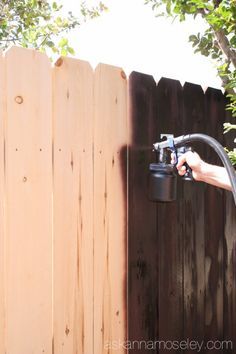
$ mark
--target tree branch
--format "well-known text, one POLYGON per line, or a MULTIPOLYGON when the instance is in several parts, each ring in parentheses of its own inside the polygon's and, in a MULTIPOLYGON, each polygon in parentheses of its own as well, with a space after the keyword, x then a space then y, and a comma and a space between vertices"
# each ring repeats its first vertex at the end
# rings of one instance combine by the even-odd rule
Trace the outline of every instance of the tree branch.
POLYGON ((231 49, 230 44, 223 30, 215 30, 213 29, 214 32, 219 45, 222 51, 230 62, 232 63, 235 69, 236 69, 236 53, 235 51, 231 49))
POLYGON ((219 6, 222 1, 223 0, 213 0, 214 6, 215 8, 219 7, 219 6))
POLYGON ((197 12, 199 14, 203 16, 201 17, 205 18, 207 15, 207 13, 205 9, 201 8, 202 9, 198 9, 197 12))
MULTIPOLYGON (((232 63, 236 70, 236 53, 231 47, 227 37, 222 29, 218 30, 215 30, 212 25, 211 27, 214 33, 220 48, 225 55, 228 60, 232 63)), ((201 14, 204 19, 206 18, 207 14, 204 9, 200 9, 199 8, 198 13, 201 14)), ((214 3, 216 9, 222 1, 222 0, 214 0, 214 3)))
POLYGON ((228 94, 234 95, 235 97, 236 93, 236 89, 235 91, 233 88, 226 88, 226 87, 230 82, 230 80, 226 77, 228 76, 221 76, 219 75, 220 78, 222 82, 222 87, 224 87, 228 94))

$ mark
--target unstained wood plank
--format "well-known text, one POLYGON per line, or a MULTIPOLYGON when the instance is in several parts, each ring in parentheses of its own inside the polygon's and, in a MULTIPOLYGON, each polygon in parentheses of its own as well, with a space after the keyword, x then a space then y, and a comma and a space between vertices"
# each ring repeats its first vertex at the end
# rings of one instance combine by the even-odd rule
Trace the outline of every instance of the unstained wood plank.
POLYGON ((119 341, 123 342, 126 338, 126 305, 127 299, 126 278, 127 226, 127 166, 127 85, 126 76, 120 68, 100 64, 95 70, 95 98, 94 145, 94 353, 98 354, 105 353, 125 353, 125 349, 119 345, 119 341))
POLYGON ((5 197, 4 188, 4 129, 5 107, 6 109, 5 102, 5 63, 1 50, 0 53, 0 197, 0 258, 0 353, 4 353, 5 347, 5 291, 4 287, 5 283, 5 265, 4 263, 5 259, 4 255, 5 237, 5 233, 4 202, 4 195, 5 197))
POLYGON ((6 169, 5 182, 6 204, 5 210, 6 224, 5 250, 6 282, 5 296, 6 308, 6 322, 5 326, 6 340, 5 353, 17 354, 22 353, 29 354, 52 353, 52 195, 52 160, 51 77, 51 67, 49 59, 43 54, 36 51, 13 47, 6 54, 6 92, 7 114, 5 128, 6 169))
POLYGON ((54 324, 54 351, 58 354, 93 353, 93 154, 93 71, 88 63, 76 59, 60 58, 55 65, 53 78, 53 107, 54 117, 53 122, 54 150, 53 169, 54 173, 53 182, 54 219, 54 324))

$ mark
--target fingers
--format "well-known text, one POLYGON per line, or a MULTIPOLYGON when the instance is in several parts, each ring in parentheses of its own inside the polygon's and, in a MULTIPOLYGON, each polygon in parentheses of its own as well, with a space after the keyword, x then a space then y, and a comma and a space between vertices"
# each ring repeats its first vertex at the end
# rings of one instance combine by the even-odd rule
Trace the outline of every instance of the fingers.
POLYGON ((196 168, 200 165, 201 159, 199 155, 195 152, 189 151, 179 157, 178 161, 177 168, 182 166, 185 162, 186 163, 192 168, 196 168))
MULTIPOLYGON (((186 162, 191 168, 195 168, 199 166, 201 162, 201 158, 200 157, 196 152, 188 151, 187 152, 183 154, 178 157, 178 162, 176 166, 177 169, 180 169, 186 162)), ((171 156, 171 163, 174 164, 176 163, 175 158, 175 154, 172 153, 171 156)))
MULTIPOLYGON (((177 169, 180 169, 185 162, 187 162, 187 153, 186 153, 182 155, 178 158, 178 162, 176 166, 177 169)), ((177 163, 176 162, 175 154, 171 153, 171 163, 173 164, 177 163)))
POLYGON ((178 168, 177 167, 179 175, 181 176, 185 175, 186 171, 186 167, 184 166, 182 166, 178 168))
POLYGON ((171 164, 175 164, 176 162, 176 155, 173 153, 171 153, 171 164))
MULTIPOLYGON (((179 171, 182 167, 186 167, 182 165, 187 162, 187 153, 186 153, 182 155, 178 158, 178 163, 177 163, 176 167, 179 171)), ((186 171, 186 168, 185 169, 186 171)))
MULTIPOLYGON (((176 167, 180 176, 184 176, 186 172, 186 164, 190 167, 192 171, 192 175, 195 180, 200 180, 200 177, 202 173, 202 167, 204 163, 203 161, 197 153, 192 151, 187 151, 187 152, 183 154, 178 157, 178 162, 176 165, 176 167)), ((171 163, 174 164, 176 163, 175 158, 175 154, 171 154, 171 163)))
MULTIPOLYGON (((182 165, 186 162, 186 157, 185 155, 187 154, 185 154, 181 155, 178 159, 178 162, 176 166, 176 167, 178 170, 179 175, 181 176, 185 175, 186 171, 186 166, 182 165)), ((176 162, 175 154, 171 153, 171 163, 173 164, 177 163, 176 162)))

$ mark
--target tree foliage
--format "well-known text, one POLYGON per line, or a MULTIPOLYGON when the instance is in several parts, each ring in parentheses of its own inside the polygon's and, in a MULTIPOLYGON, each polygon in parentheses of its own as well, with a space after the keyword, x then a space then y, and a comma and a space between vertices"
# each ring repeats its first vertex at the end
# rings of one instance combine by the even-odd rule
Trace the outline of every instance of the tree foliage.
POLYGON ((85 2, 80 3, 80 18, 76 17, 70 11, 66 16, 62 14, 62 8, 64 7, 55 1, 37 0, 0 0, 0 48, 5 49, 14 44, 29 48, 34 48, 42 51, 46 51, 49 55, 54 54, 66 55, 69 53, 74 54, 73 48, 71 47, 65 34, 69 31, 79 26, 85 19, 97 17, 106 8, 104 4, 100 2, 97 6, 90 8, 87 7, 85 2))
MULTIPOLYGON (((189 40, 192 44, 195 53, 199 52, 203 55, 212 58, 217 64, 218 74, 222 81, 222 85, 228 93, 229 101, 227 109, 231 111, 233 116, 236 117, 236 0, 145 0, 145 4, 151 4, 152 8, 158 16, 165 16, 178 19, 184 22, 187 16, 192 16, 195 20, 196 16, 201 16, 204 20, 207 26, 204 33, 195 33, 190 36, 189 40)), ((232 162, 236 165, 236 150, 228 152, 232 162)), ((224 127, 226 132, 236 128, 236 126, 226 123, 224 127)))

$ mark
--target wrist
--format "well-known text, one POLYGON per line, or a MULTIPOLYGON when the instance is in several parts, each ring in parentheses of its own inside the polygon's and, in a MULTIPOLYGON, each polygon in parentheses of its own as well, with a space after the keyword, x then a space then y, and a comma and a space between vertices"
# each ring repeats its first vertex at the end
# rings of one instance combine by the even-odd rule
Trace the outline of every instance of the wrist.
POLYGON ((199 167, 197 171, 195 171, 195 175, 194 178, 196 181, 200 181, 205 182, 209 173, 210 169, 209 168, 209 164, 205 162, 202 159, 199 166, 199 167))

